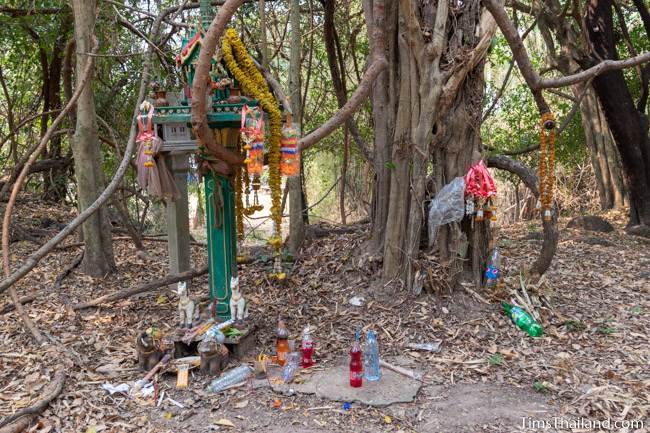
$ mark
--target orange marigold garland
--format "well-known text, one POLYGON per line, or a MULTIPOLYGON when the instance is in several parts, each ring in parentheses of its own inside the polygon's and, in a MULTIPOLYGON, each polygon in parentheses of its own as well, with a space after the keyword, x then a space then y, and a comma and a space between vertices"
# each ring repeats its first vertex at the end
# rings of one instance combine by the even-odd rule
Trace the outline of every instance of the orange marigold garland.
POLYGON ((540 125, 540 146, 539 175, 539 202, 543 216, 544 221, 550 221, 552 216, 551 212, 555 183, 555 177, 554 173, 555 167, 555 146, 556 138, 555 117, 551 112, 542 114, 540 125))

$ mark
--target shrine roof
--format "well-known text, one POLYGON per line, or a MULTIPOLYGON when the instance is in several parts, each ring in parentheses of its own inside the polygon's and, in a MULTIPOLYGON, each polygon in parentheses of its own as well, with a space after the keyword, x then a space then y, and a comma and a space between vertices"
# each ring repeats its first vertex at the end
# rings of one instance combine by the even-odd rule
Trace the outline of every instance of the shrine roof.
POLYGON ((181 48, 181 52, 176 57, 176 62, 178 67, 182 66, 186 66, 191 60, 193 56, 197 49, 201 44, 203 36, 203 32, 199 26, 195 35, 181 48))

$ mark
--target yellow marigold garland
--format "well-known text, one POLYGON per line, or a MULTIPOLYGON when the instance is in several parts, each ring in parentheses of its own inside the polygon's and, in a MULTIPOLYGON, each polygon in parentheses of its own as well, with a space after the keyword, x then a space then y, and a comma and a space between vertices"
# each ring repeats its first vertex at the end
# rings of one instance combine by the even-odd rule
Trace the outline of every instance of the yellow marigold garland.
POLYGON ((268 113, 270 128, 269 151, 269 184, 271 191, 271 213, 274 224, 274 237, 269 241, 278 251, 282 244, 281 232, 281 224, 282 220, 281 207, 280 145, 282 120, 278 102, 270 91, 268 85, 247 51, 243 43, 239 38, 235 30, 227 29, 223 39, 222 46, 223 58, 229 70, 241 86, 243 93, 257 99, 261 107, 268 113))
POLYGON ((555 182, 555 142, 556 138, 555 121, 555 116, 551 113, 544 113, 541 118, 540 125, 540 149, 539 172, 539 189, 541 206, 544 220, 549 221, 551 218, 551 212, 555 182), (553 123, 553 128, 549 130, 546 126, 547 121, 553 123))

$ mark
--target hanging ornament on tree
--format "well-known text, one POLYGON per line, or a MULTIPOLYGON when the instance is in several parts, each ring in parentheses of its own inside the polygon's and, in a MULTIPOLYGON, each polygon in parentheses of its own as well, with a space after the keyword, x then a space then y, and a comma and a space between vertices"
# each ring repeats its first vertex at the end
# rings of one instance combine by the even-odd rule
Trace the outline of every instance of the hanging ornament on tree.
POLYGON ((475 220, 480 222, 484 220, 486 207, 490 214, 490 220, 496 220, 496 206, 493 206, 493 199, 496 195, 496 188, 493 179, 483 161, 483 159, 471 167, 465 176, 465 185, 466 209, 472 212, 467 212, 470 216, 476 210, 475 220))
POLYGON ((287 115, 287 122, 282 128, 281 151, 281 158, 280 167, 281 175, 291 177, 299 175, 300 171, 300 154, 297 148, 299 133, 298 129, 293 126, 291 115, 287 115))
POLYGON ((552 217, 552 205, 555 183, 555 176, 554 172, 555 160, 555 142, 556 138, 555 117, 551 112, 542 114, 540 125, 540 144, 539 171, 539 205, 541 209, 544 221, 551 221, 552 217))
POLYGON ((246 156, 245 162, 248 174, 254 176, 262 175, 264 158, 264 120, 263 111, 258 107, 250 107, 245 104, 242 109, 241 124, 240 130, 246 156))
POLYGON ((152 119, 155 107, 145 100, 141 105, 141 111, 146 112, 146 115, 144 114, 137 116, 138 133, 136 140, 140 145, 140 161, 143 167, 149 169, 155 167, 155 162, 153 148, 153 140, 155 136, 153 132, 152 119), (145 124, 144 119, 146 119, 146 126, 145 124))

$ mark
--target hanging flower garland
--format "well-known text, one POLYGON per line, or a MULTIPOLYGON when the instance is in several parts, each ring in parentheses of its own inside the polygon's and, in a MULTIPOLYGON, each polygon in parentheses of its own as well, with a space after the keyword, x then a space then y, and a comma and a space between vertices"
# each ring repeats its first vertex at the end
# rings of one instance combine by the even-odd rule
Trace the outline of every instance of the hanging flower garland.
POLYGON ((236 224, 236 232, 238 240, 241 241, 244 239, 244 229, 243 214, 244 212, 242 196, 242 181, 243 171, 241 167, 236 169, 235 186, 235 202, 236 224))
POLYGON ((539 178, 539 202, 540 203, 544 221, 550 221, 555 182, 555 144, 556 138, 555 117, 551 112, 542 114, 540 125, 540 143, 539 178))
POLYGON ((229 28, 223 37, 222 48, 223 58, 228 68, 240 85, 244 93, 257 99, 261 107, 268 113, 270 126, 269 151, 268 155, 269 165, 269 184, 271 191, 271 213, 274 224, 274 236, 268 241, 278 252, 282 244, 281 229, 282 216, 281 209, 280 147, 282 120, 278 102, 271 93, 267 84, 262 75, 255 65, 235 30, 229 28))

